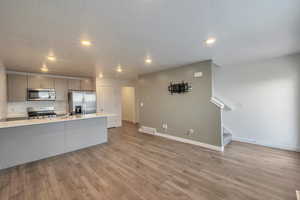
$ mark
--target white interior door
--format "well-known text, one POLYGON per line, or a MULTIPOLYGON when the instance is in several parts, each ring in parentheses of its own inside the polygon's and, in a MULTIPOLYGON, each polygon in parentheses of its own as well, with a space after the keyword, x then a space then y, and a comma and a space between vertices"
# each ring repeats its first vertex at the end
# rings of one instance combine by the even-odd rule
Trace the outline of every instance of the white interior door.
POLYGON ((97 88, 97 112, 109 114, 113 114, 113 116, 109 116, 107 119, 107 124, 108 128, 115 127, 119 127, 122 125, 121 116, 121 88, 116 86, 106 86, 99 85, 97 88))
POLYGON ((100 109, 99 112, 101 112, 111 114, 117 114, 117 111, 116 106, 117 108, 116 101, 116 96, 115 89, 114 87, 106 86, 102 86, 100 87, 99 88, 99 101, 98 108, 100 109))

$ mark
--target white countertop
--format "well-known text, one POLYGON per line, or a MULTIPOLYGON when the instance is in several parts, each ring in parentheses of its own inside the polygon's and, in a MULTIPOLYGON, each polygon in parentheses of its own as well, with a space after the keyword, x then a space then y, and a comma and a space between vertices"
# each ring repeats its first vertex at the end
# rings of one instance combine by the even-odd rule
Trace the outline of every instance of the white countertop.
POLYGON ((35 125, 40 124, 55 123, 67 121, 81 120, 85 119, 96 118, 106 117, 110 116, 114 116, 114 114, 107 114, 101 113, 97 113, 95 114, 78 115, 70 116, 66 116, 50 118, 40 119, 35 119, 21 120, 2 122, 0 122, 0 129, 3 128, 7 128, 23 126, 35 125))

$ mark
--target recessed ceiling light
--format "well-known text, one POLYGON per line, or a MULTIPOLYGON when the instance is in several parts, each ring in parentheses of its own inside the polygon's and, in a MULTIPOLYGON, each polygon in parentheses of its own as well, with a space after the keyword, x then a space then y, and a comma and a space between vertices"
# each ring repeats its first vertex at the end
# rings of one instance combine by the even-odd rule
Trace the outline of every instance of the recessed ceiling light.
POLYGON ((100 73, 99 76, 99 78, 103 78, 103 73, 100 73))
POLYGON ((205 42, 207 45, 211 45, 215 43, 216 42, 216 38, 210 37, 212 38, 207 38, 209 39, 205 40, 205 42))
POLYGON ((148 57, 145 59, 145 63, 147 64, 151 64, 152 63, 152 59, 148 57))
POLYGON ((52 56, 48 56, 47 59, 50 61, 56 61, 56 57, 52 56))
POLYGON ((123 71, 121 66, 120 64, 117 68, 117 72, 122 72, 123 71))
POLYGON ((81 43, 83 46, 91 46, 91 41, 86 40, 82 40, 81 43))
POLYGON ((44 63, 42 67, 43 68, 40 68, 42 72, 48 72, 48 69, 46 65, 44 63))

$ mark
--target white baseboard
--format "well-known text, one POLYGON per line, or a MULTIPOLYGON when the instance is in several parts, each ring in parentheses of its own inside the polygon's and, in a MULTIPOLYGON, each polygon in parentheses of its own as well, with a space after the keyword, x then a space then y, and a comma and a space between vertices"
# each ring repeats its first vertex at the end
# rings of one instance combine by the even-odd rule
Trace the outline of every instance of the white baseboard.
POLYGON ((300 152, 300 147, 295 146, 291 146, 279 144, 275 144, 267 143, 262 141, 258 141, 253 139, 237 137, 233 136, 232 140, 235 141, 243 142, 253 144, 269 147, 274 148, 285 150, 300 152))
POLYGON ((247 143, 256 144, 256 141, 252 139, 237 137, 233 136, 232 139, 233 141, 237 141, 247 143))
POLYGON ((212 150, 219 151, 223 152, 224 150, 224 148, 222 147, 212 145, 192 140, 183 138, 170 135, 161 133, 156 133, 155 135, 163 137, 169 139, 181 142, 195 145, 210 149, 212 150))
POLYGON ((166 134, 162 133, 158 133, 155 128, 147 127, 142 126, 139 130, 139 132, 141 132, 153 135, 162 137, 173 140, 189 144, 191 144, 203 147, 209 149, 217 151, 221 151, 222 152, 224 151, 224 147, 221 147, 208 144, 199 142, 197 141, 192 140, 179 137, 166 134))

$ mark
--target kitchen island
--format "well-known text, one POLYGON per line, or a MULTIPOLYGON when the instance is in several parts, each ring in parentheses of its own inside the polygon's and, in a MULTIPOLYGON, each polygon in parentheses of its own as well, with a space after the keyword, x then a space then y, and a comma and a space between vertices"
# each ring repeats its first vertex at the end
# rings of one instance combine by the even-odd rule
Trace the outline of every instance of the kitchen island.
POLYGON ((16 121, 0 122, 0 169, 2 169, 42 159, 53 156, 69 152, 107 142, 107 118, 110 114, 86 114, 88 115, 71 116, 67 116, 43 119, 22 120, 16 121))

